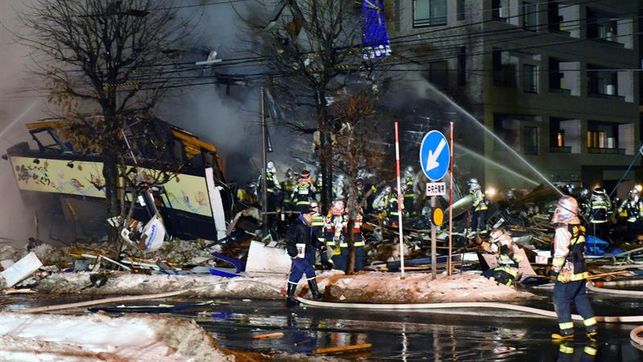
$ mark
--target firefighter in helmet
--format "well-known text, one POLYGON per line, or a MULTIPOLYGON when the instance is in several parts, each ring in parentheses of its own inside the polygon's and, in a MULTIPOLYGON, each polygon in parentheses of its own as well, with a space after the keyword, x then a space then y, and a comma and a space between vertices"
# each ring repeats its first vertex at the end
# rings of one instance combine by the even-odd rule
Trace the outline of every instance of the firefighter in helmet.
POLYGON ((473 178, 468 181, 469 192, 473 199, 472 204, 471 231, 477 235, 480 231, 485 232, 486 230, 486 215, 488 208, 488 202, 486 198, 484 193, 482 192, 480 184, 476 178, 473 178))
POLYGON ((555 226, 555 233, 553 243, 553 263, 551 275, 556 279, 553 294, 553 301, 559 324, 559 332, 551 334, 554 341, 561 341, 573 339, 574 335, 574 326, 571 313, 571 303, 575 304, 577 312, 582 316, 587 336, 593 340, 597 338, 597 328, 593 310, 586 292, 586 281, 588 273, 583 253, 585 240, 585 228, 580 224, 578 205, 576 199, 570 196, 563 196, 558 201, 551 221, 555 226))

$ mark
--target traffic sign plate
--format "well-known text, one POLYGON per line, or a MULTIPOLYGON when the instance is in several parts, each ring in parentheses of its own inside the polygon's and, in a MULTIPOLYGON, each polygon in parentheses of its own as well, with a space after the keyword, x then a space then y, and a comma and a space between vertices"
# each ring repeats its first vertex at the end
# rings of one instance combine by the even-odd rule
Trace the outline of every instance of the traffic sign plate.
POLYGON ((436 130, 432 130, 425 135, 422 141, 420 149, 420 163, 422 170, 429 180, 434 181, 440 181, 445 175, 448 170, 450 161, 450 152, 448 143, 445 136, 440 132, 436 130))
POLYGON ((427 183, 426 186, 426 191, 425 195, 428 196, 439 196, 446 195, 446 184, 443 182, 435 182, 431 183, 427 183))

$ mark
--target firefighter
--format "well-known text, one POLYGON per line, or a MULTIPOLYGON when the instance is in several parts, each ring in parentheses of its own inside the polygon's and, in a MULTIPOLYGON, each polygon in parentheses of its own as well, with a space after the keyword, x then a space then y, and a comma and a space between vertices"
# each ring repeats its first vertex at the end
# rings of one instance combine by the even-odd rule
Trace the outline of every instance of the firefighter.
POLYGON ((415 182, 416 180, 415 173, 412 166, 410 165, 406 167, 404 172, 403 187, 403 198, 405 214, 407 216, 415 216, 415 182))
POLYGON ((379 194, 377 195, 372 204, 372 208, 375 210, 377 214, 383 217, 387 216, 388 204, 389 200, 392 189, 391 186, 385 186, 379 194))
POLYGON ((482 274, 488 278, 494 278, 498 283, 506 285, 512 285, 520 276, 519 269, 520 257, 514 254, 514 247, 513 240, 510 233, 501 227, 499 227, 490 232, 491 250, 497 257, 498 267, 486 271, 482 274))
POLYGON ((551 275, 556 279, 553 294, 553 301, 559 324, 560 332, 551 334, 552 340, 561 341, 573 339, 574 335, 574 327, 571 316, 571 303, 575 304, 577 312, 583 317, 587 335, 591 340, 595 340, 597 336, 597 327, 592 307, 586 292, 586 281, 588 274, 583 254, 585 239, 585 229, 581 224, 578 215, 578 203, 572 196, 563 196, 558 201, 551 221, 555 226, 555 233, 553 243, 553 263, 551 275))
POLYGON ((563 191, 565 195, 574 196, 575 196, 575 192, 576 190, 575 186, 571 183, 567 183, 564 187, 562 191, 563 191))
POLYGON ((315 187, 314 197, 317 201, 321 201, 321 193, 323 186, 323 177, 321 172, 317 172, 317 175, 313 182, 313 184, 315 187))
POLYGON ((357 178, 355 181, 355 186, 357 202, 360 207, 364 207, 366 206, 366 202, 367 192, 365 188, 365 183, 363 178, 357 178))
POLYGON ((641 229, 643 210, 643 201, 639 198, 640 192, 638 188, 633 188, 629 193, 629 197, 621 205, 618 210, 619 214, 623 213, 627 223, 627 241, 636 241, 636 240, 641 229))
MULTIPOLYGON (((352 230, 353 234, 353 239, 355 251, 355 258, 354 271, 359 271, 363 269, 365 261, 365 251, 364 253, 365 240, 361 231, 362 222, 363 222, 362 210, 361 209, 357 212, 353 222, 352 230)), ((342 258, 347 266, 348 262, 349 249, 348 240, 349 235, 348 224, 350 217, 347 212, 344 215, 344 221, 343 230, 344 236, 340 242, 340 250, 342 258)))
POLYGON ((586 217, 588 217, 589 213, 589 198, 590 194, 588 189, 586 188, 581 188, 579 192, 579 199, 578 197, 580 215, 582 215, 586 217))
POLYGON ((296 176, 294 171, 289 168, 285 173, 286 178, 281 184, 282 193, 283 197, 282 202, 283 207, 287 210, 293 210, 293 206, 294 206, 292 198, 294 189, 296 184, 296 176))
MULTIPOLYGON (((277 171, 273 161, 267 162, 265 174, 266 176, 266 196, 267 200, 266 211, 269 212, 267 219, 268 221, 268 227, 271 228, 276 225, 276 217, 275 212, 281 210, 281 186, 277 177, 277 171)), ((260 174, 258 184, 261 188, 263 185, 260 174)))
MULTIPOLYGON (((310 208, 313 212, 312 221, 311 226, 314 234, 318 241, 319 245, 325 245, 324 230, 324 217, 320 214, 320 210, 318 202, 314 199, 310 204, 310 208)), ((323 268, 329 270, 333 268, 332 261, 333 260, 329 260, 329 256, 327 252, 320 253, 320 260, 323 268)))
POLYGON ((387 206, 386 213, 387 211, 387 223, 390 225, 397 224, 399 217, 400 213, 399 206, 398 192, 397 187, 393 187, 391 192, 388 195, 388 200, 386 204, 387 206))
POLYGON ((316 190, 316 189, 310 177, 310 172, 304 168, 301 172, 294 188, 292 198, 294 203, 297 210, 302 211, 309 209, 310 202, 312 199, 316 190))
POLYGON ((596 186, 593 191, 589 201, 589 219, 590 225, 589 230, 589 234, 605 241, 609 241, 608 236, 608 222, 612 207, 611 206, 611 202, 608 197, 604 188, 596 186))
POLYGON ((344 212, 344 202, 341 200, 335 200, 333 203, 324 221, 325 225, 325 239, 327 247, 333 249, 333 254, 332 259, 335 269, 341 270, 345 270, 346 266, 346 256, 341 254, 341 245, 345 236, 343 232, 344 232, 345 217, 344 212))
POLYGON ((292 261, 288 282, 286 303, 288 307, 296 306, 297 302, 295 298, 295 290, 300 279, 305 273, 313 299, 321 299, 322 295, 319 291, 315 276, 314 263, 316 252, 318 248, 324 253, 326 246, 320 245, 316 236, 313 231, 312 225, 314 210, 310 209, 305 209, 302 214, 298 215, 293 224, 289 226, 286 236, 286 246, 287 252, 292 261))
POLYGON ((486 233, 486 215, 488 208, 488 202, 483 192, 482 192, 480 184, 476 178, 473 178, 468 181, 469 192, 473 199, 472 204, 471 232, 475 234, 475 235, 479 234, 482 228, 482 233, 486 233))

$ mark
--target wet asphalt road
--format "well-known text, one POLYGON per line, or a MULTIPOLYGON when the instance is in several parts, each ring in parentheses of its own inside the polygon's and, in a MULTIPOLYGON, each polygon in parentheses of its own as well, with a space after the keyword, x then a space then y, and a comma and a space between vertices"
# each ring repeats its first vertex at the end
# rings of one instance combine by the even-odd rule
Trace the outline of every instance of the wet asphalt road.
MULTIPOLYGON (((585 338, 581 326, 577 325, 577 339, 567 345, 569 354, 559 352, 560 347, 550 341, 550 334, 556 327, 556 321, 525 316, 512 312, 466 309, 441 311, 441 313, 346 310, 296 307, 287 309, 283 301, 233 300, 215 300, 212 304, 171 311, 167 310, 151 311, 188 319, 193 319, 216 337, 220 344, 228 348, 260 352, 279 352, 313 354, 313 349, 369 342, 373 347, 367 352, 338 355, 349 360, 388 361, 608 361, 643 361, 643 353, 631 345, 628 332, 639 324, 600 324, 601 339, 598 343, 591 343, 585 338), (254 341, 251 336, 283 331, 283 338, 254 341), (583 352, 588 347, 597 348, 597 355, 592 358, 583 352)), ((632 298, 618 298, 595 295, 590 296, 597 315, 630 315, 643 314, 643 300, 632 298)), ((68 298, 35 302, 24 297, 14 297, 15 305, 57 304, 73 301, 68 298)), ((530 302, 529 306, 552 309, 548 296, 549 291, 541 290, 542 300, 530 302)), ((203 300, 163 300, 162 304, 203 302, 203 300)), ((148 301, 137 305, 158 305, 159 301, 148 301)), ((128 313, 109 311, 113 314, 128 313)))

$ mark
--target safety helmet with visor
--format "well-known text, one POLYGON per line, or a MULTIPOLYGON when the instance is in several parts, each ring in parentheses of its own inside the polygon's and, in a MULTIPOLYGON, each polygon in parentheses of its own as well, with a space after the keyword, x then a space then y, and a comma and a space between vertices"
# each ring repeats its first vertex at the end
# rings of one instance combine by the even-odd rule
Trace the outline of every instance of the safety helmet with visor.
POLYGON ((580 224, 580 220, 578 216, 578 203, 574 197, 568 196, 562 196, 558 201, 551 220, 552 224, 580 224))

